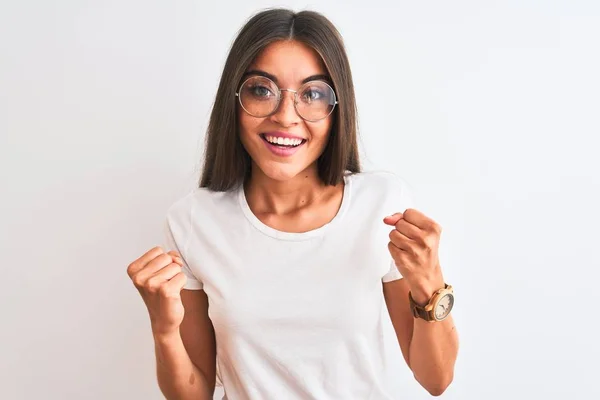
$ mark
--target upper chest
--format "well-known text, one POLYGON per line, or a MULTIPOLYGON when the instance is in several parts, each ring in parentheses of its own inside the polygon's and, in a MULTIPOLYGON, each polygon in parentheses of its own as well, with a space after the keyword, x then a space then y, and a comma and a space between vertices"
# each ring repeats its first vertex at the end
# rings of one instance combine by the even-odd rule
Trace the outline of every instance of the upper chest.
MULTIPOLYGON (((241 233, 231 235, 227 245, 204 246, 204 250, 196 254, 204 254, 200 273, 210 304, 210 314, 216 329, 254 332, 271 327, 295 332, 303 326, 324 327, 328 330, 353 332, 372 318, 377 318, 382 299, 381 277, 389 270, 390 258, 387 248, 386 235, 376 231, 355 230, 349 224, 315 239, 303 241, 273 241, 261 236, 246 241, 241 233)), ((201 261, 192 259, 192 264, 201 261)))
POLYGON ((264 209, 255 209, 252 204, 247 204, 251 211, 261 223, 276 230, 284 232, 296 232, 294 233, 308 232, 319 228, 331 222, 337 215, 342 205, 344 188, 342 185, 331 188, 325 193, 313 202, 304 204, 304 201, 294 207, 293 209, 278 213, 270 212, 264 209))

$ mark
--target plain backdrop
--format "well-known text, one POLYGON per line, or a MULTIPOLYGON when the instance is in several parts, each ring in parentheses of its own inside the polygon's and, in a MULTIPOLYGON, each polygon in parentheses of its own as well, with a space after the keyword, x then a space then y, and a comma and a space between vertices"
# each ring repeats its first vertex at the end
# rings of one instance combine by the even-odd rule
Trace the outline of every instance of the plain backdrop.
MULTIPOLYGON (((455 318, 462 342, 454 382, 442 398, 461 400, 600 398, 597 376, 600 355, 598 323, 600 163, 597 154, 600 147, 600 50, 600 4, 593 1, 349 1, 276 3, 264 1, 151 1, 147 0, 64 1, 2 1, 0 8, 0 269, 0 399, 162 399, 156 382, 154 350, 147 312, 125 269, 129 263, 153 246, 162 243, 162 226, 167 208, 197 185, 207 121, 227 51, 238 29, 257 10, 276 5, 318 10, 330 18, 343 34, 353 70, 360 118, 361 151, 366 169, 391 169, 414 186, 418 208, 443 226, 440 255, 446 280, 456 288, 455 318)), ((396 372, 406 388, 405 400, 430 398, 405 369, 396 372)))

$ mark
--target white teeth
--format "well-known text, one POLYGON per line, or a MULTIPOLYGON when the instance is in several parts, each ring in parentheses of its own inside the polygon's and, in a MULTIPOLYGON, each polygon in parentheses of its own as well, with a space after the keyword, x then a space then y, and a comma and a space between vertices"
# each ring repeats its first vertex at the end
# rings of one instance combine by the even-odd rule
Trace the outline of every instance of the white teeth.
POLYGON ((296 146, 302 143, 302 139, 297 139, 287 138, 268 136, 267 135, 266 140, 271 143, 286 146, 296 146))

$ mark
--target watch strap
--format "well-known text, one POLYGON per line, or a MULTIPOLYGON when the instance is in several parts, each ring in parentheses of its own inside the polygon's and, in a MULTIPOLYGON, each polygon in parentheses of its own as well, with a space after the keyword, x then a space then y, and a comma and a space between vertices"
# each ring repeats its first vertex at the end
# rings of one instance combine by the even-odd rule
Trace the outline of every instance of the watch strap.
POLYGON ((409 300, 410 306, 412 313, 415 318, 420 318, 426 321, 431 321, 434 319, 430 312, 426 311, 424 307, 417 304, 412 297, 412 295, 409 291, 409 300))
POLYGON ((409 292, 409 302, 410 308, 412 313, 415 318, 420 318, 426 321, 430 322, 436 320, 434 314, 435 311, 432 303, 436 297, 436 295, 440 294, 443 290, 448 290, 453 293, 452 287, 446 283, 443 288, 435 292, 425 305, 423 307, 415 302, 410 291, 409 292), (426 308, 431 308, 431 311, 426 311, 426 308))

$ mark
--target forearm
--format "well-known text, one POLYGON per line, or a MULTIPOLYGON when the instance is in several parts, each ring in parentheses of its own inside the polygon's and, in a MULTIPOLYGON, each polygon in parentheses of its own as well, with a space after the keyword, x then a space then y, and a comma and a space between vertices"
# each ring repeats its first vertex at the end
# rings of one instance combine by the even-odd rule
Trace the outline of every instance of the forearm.
POLYGON ((154 336, 155 346, 158 384, 164 396, 169 400, 211 400, 213 396, 214 388, 211 388, 203 374, 192 362, 185 348, 179 332, 166 336, 154 336))
POLYGON ((418 318, 414 319, 413 335, 410 343, 409 354, 410 366, 418 382, 433 395, 441 395, 453 379, 454 367, 458 351, 458 337, 452 317, 448 316, 445 320, 431 323, 418 318))

